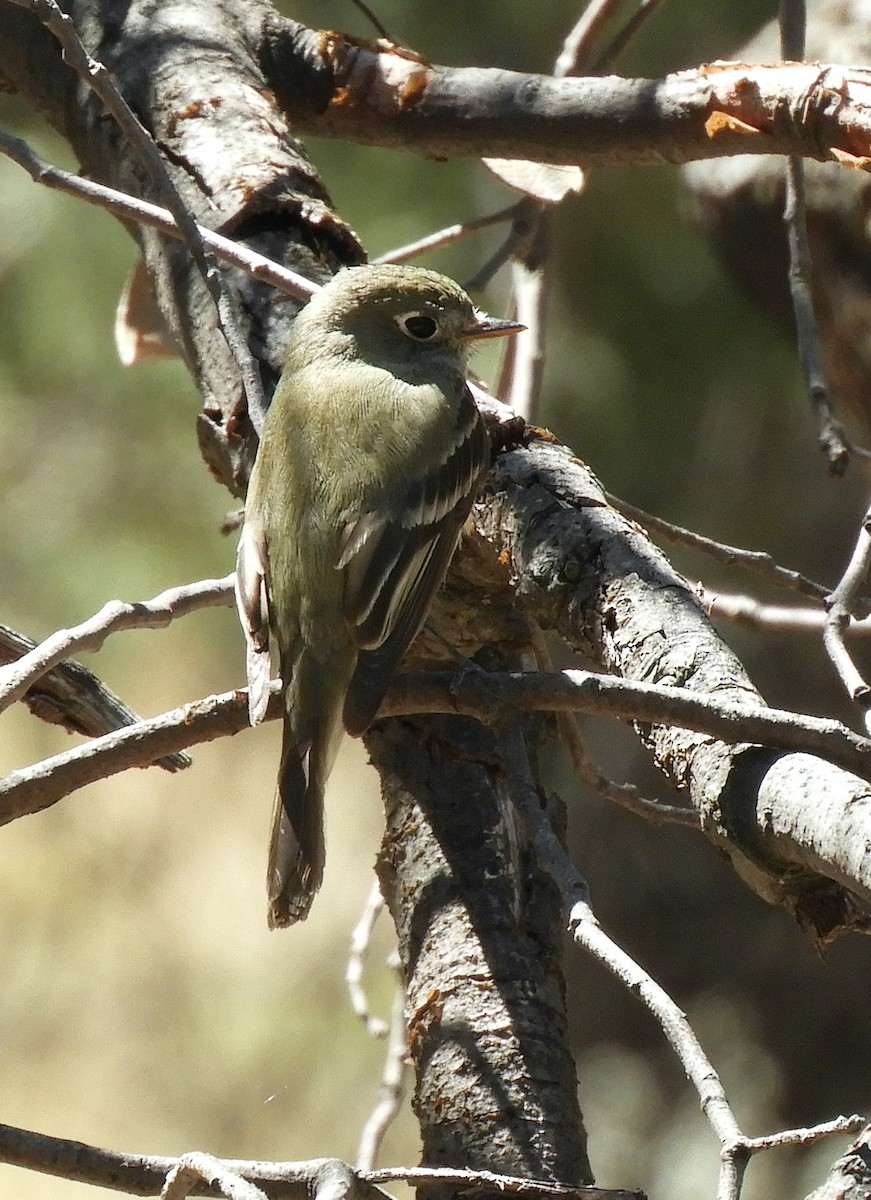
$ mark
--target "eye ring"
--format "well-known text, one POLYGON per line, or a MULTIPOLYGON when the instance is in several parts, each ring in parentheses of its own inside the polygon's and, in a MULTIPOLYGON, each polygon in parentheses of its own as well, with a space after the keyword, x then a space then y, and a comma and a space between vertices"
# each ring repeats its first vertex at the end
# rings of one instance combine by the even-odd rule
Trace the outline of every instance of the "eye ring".
POLYGON ((432 340, 438 332, 438 323, 431 315, 417 311, 399 315, 396 319, 400 328, 406 335, 419 342, 427 342, 432 340))

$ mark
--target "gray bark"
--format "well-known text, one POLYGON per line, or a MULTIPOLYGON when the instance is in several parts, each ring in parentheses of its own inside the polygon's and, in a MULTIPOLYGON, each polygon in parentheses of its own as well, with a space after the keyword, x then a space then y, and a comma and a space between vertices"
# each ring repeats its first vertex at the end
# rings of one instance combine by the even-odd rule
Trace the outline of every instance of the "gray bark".
MULTIPOLYGON (((110 67, 125 96, 163 151, 174 182, 197 219, 318 281, 364 256, 356 239, 330 210, 328 194, 293 136, 265 73, 297 29, 260 0, 172 0, 159 4, 84 0, 67 4, 90 52, 110 67)), ((430 1025, 416 1095, 429 1161, 460 1168, 475 1164, 532 1178, 590 1181, 572 1061, 567 1042, 557 914, 552 895, 520 943, 511 944, 516 922, 512 890, 497 880, 488 900, 492 923, 475 929, 474 948, 481 969, 451 983, 458 1005, 456 1023, 430 1025), (455 1044, 460 1036, 470 1068, 463 1072, 433 1070, 455 1044), (492 1046, 502 1036, 511 1043, 511 1059, 491 1059, 492 1046), (469 1114, 489 1113, 490 1143, 469 1114), (499 1031, 491 1025, 495 996, 501 996, 499 1031), (510 982, 526 958, 522 987, 510 982), (441 1113, 455 1115, 445 1138, 441 1113), (485 962, 494 985, 480 987, 485 962), (532 1032, 544 1029, 550 1036, 535 1040, 532 1032), (494 1098, 494 1083, 507 1092, 494 1098)), ((236 495, 243 493, 256 445, 234 362, 216 326, 211 302, 186 250, 149 231, 135 231, 164 316, 204 397, 198 429, 201 448, 211 470, 236 495)), ((32 18, 0 2, 0 71, 66 133, 88 175, 153 201, 160 199, 97 102, 63 65, 50 39, 32 18)), ((443 741, 437 722, 421 721, 412 739, 403 725, 385 722, 373 739, 393 751, 383 793, 391 820, 409 804, 419 819, 405 825, 401 851, 409 864, 421 862, 452 834, 439 806, 447 804, 446 779, 464 790, 452 800, 461 803, 465 830, 486 829, 493 819, 492 789, 480 786, 492 764, 485 761, 470 784, 462 748, 443 741)), ((385 873, 412 986, 437 986, 469 932, 458 911, 474 909, 486 864, 480 862, 481 843, 468 839, 466 868, 454 880, 459 931, 452 920, 442 922, 428 949, 433 956, 423 977, 416 932, 427 923, 431 896, 423 875, 398 887, 385 873)), ((223 272, 238 298, 245 333, 259 364, 267 398, 275 385, 294 305, 276 302, 273 291, 233 270, 223 272)), ((454 604, 454 625, 474 623, 454 604)), ((465 734, 475 744, 485 735, 471 724, 465 734)))

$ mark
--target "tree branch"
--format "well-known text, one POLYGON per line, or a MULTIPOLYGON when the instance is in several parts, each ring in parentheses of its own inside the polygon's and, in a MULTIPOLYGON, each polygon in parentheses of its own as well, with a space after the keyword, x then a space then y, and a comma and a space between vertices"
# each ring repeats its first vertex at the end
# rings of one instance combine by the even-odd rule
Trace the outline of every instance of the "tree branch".
POLYGON ((17 660, 0 670, 0 712, 19 699, 33 683, 49 670, 73 654, 98 650, 113 632, 138 628, 164 628, 176 618, 206 607, 231 605, 233 601, 234 575, 219 579, 209 579, 165 590, 151 600, 132 603, 111 600, 94 616, 78 626, 58 631, 17 660))
MULTIPOLYGON (((0 1124, 0 1162, 74 1181, 140 1196, 159 1195, 167 1176, 179 1166, 180 1158, 142 1155, 113 1151, 0 1124)), ((310 1200, 326 1182, 342 1179, 344 1200, 392 1200, 376 1186, 376 1181, 357 1176, 348 1165, 333 1159, 316 1159, 300 1162, 273 1162, 221 1159, 216 1161, 225 1171, 253 1182, 275 1200, 310 1200)), ((217 1195, 222 1193, 200 1182, 193 1190, 194 1195, 217 1195)))
POLYGON ((464 156, 526 159, 579 166, 676 164, 704 158, 738 154, 778 154, 836 160, 864 167, 871 138, 871 74, 860 68, 790 63, 771 67, 718 62, 655 79, 629 79, 618 77, 555 78, 496 69, 447 67, 431 64, 405 50, 355 43, 336 33, 317 33, 288 21, 283 28, 273 27, 273 82, 276 93, 300 132, 454 158, 464 156))
MULTIPOLYGON (((565 671, 555 675, 521 674, 496 675, 471 670, 464 673, 430 673, 397 679, 381 711, 382 716, 419 712, 474 715, 480 720, 496 720, 506 711, 582 711, 650 724, 676 721, 680 729, 705 733, 705 746, 715 737, 735 739, 744 755, 749 741, 805 751, 788 757, 785 768, 817 773, 821 789, 803 823, 792 826, 784 819, 791 811, 781 797, 785 813, 776 808, 761 829, 741 828, 723 835, 708 824, 704 831, 718 843, 724 839, 734 854, 752 851, 769 872, 769 886, 778 861, 780 890, 769 897, 787 903, 794 889, 799 897, 813 884, 819 892, 820 876, 839 882, 866 902, 871 901, 871 850, 861 848, 871 846, 871 790, 855 775, 845 775, 806 754, 808 748, 847 769, 871 777, 870 743, 834 721, 695 695, 686 689, 628 681, 587 672, 565 671), (813 879, 790 878, 800 865, 813 879)), ((0 784, 0 824, 43 809, 89 783, 179 749, 247 729, 247 692, 233 691, 194 702, 9 774, 0 784)), ((274 683, 266 719, 276 719, 283 709, 274 683)), ((860 927, 859 912, 853 912, 853 926, 860 927)), ((838 910, 834 906, 828 914, 834 920, 838 910)))
MULTIPOLYGON (((488 502, 476 510, 477 527, 511 566, 516 593, 544 627, 554 629, 605 671, 650 683, 661 682, 717 697, 717 702, 752 708, 764 704, 735 655, 720 641, 687 584, 636 527, 606 505, 601 486, 571 451, 550 439, 529 433, 520 447, 497 457, 488 484, 488 502)), ((728 745, 680 725, 654 723, 636 729, 673 785, 687 789, 706 836, 728 853, 737 871, 765 900, 787 905, 814 938, 826 940, 842 929, 863 927, 866 919, 843 888, 851 889, 858 861, 870 856, 851 832, 856 815, 870 810, 871 792, 866 784, 803 753, 783 754, 742 744, 728 745), (820 875, 833 882, 821 889, 820 875)), ((867 899, 867 863, 859 869, 867 899)))
MULTIPOLYGON (((64 661, 51 670, 40 674, 40 678, 29 686, 20 698, 34 715, 47 722, 60 725, 70 731, 90 737, 98 737, 113 730, 135 724, 141 718, 94 674, 77 661, 64 661)), ((36 648, 36 643, 10 627, 0 624, 0 664, 13 663, 36 648)), ((177 753, 156 760, 155 765, 171 772, 190 766, 191 760, 185 753, 177 753)))

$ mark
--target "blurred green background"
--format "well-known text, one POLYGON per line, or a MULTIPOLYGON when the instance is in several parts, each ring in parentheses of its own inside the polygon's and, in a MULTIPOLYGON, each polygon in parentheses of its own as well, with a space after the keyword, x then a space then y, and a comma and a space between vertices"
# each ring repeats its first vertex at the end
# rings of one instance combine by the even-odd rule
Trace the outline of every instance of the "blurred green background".
MULTIPOLYGON (((199 1149, 240 1158, 353 1157, 360 1128, 376 1097, 382 1050, 352 1016, 342 984, 350 932, 368 893, 381 825, 376 781, 358 744, 348 745, 329 789, 327 882, 308 922, 283 935, 266 933, 263 879, 278 730, 268 728, 194 750, 195 766, 174 778, 154 769, 126 773, 0 830, 0 1047, 0 1121, 143 1154, 199 1149)), ((611 492, 717 538, 758 548, 826 583, 839 577, 864 509, 867 481, 855 464, 841 481, 827 476, 790 344, 734 289, 688 216, 677 170, 599 170, 556 217, 545 421, 589 462, 611 492)), ((86 617, 109 598, 142 599, 174 584, 231 570, 234 547, 218 530, 231 502, 198 460, 194 428, 198 399, 182 367, 170 361, 124 370, 112 350, 113 310, 135 252, 111 217, 35 186, 13 165, 0 158, 0 537, 1 619, 36 638, 86 617)), ((868 945, 855 937, 818 959, 784 913, 753 899, 700 837, 647 827, 583 792, 563 773, 576 850, 602 920, 687 1009, 751 1134, 871 1106, 867 1006, 871 977, 868 945)), ((652 1021, 597 966, 568 952, 572 1029, 597 1181, 676 1200, 712 1195, 717 1150, 692 1093, 652 1021)), ((339 207, 373 256, 438 227, 504 206, 512 197, 482 167, 311 140, 308 147, 339 207)), ((164 630, 116 636, 89 664, 138 711, 148 715, 243 682, 242 640, 230 610, 208 610, 164 630)), ((439 62, 547 71, 577 13, 574 7, 443 0, 438 9, 381 0, 377 14, 398 39, 439 62)), ((759 4, 672 0, 641 35, 620 70, 649 76, 730 54, 761 18, 759 4)), ((810 711, 850 716, 818 648, 808 641, 725 630, 769 701, 810 711)), ((839 1149, 831 1142, 809 1151, 771 1153, 749 1167, 746 1200, 806 1194, 839 1149)), ((6 771, 70 746, 71 738, 18 708, 4 715, 0 765, 6 771)), ((0 96, 0 123, 55 161, 71 165, 65 146, 13 97, 0 96)), ((0 1166, 0 1194, 31 1200, 84 1200, 90 1189, 0 1166)), ((599 751, 616 777, 636 776, 661 793, 631 738, 592 723, 599 751)), ((348 3, 311 0, 282 9, 303 22, 369 36, 363 17, 348 3)), ((497 245, 498 233, 486 233, 427 258, 426 263, 467 279, 497 245)), ((392 992, 385 921, 372 950, 372 1002, 386 1014, 392 992)), ((407 1111, 385 1141, 383 1163, 416 1162, 415 1124, 407 1111)), ((734 591, 747 582, 681 554, 676 561, 690 576, 734 591)), ((500 277, 481 302, 498 312, 506 284, 500 277)))

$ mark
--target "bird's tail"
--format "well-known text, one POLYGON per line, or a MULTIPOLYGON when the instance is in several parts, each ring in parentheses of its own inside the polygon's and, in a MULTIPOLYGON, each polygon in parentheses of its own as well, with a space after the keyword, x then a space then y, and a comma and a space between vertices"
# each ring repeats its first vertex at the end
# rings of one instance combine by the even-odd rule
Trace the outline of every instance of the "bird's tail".
POLYGON ((285 720, 280 772, 273 817, 267 874, 268 920, 269 928, 282 928, 305 919, 322 881, 325 857, 323 818, 324 790, 329 767, 324 761, 324 749, 315 738, 310 745, 298 745, 289 722, 285 720))

